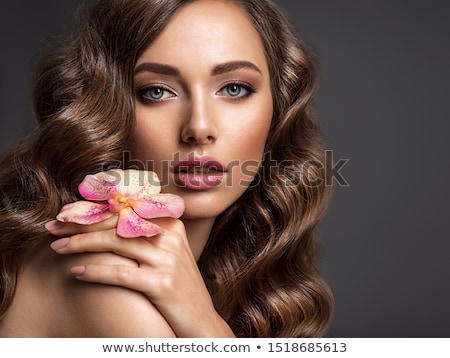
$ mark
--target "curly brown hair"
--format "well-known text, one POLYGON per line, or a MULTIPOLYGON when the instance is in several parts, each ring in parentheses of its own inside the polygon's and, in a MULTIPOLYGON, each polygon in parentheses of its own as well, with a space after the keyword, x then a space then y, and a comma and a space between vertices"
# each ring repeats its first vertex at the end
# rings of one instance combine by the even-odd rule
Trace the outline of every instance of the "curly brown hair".
MULTIPOLYGON (((329 200, 330 187, 326 185, 330 162, 326 162, 324 140, 312 107, 312 99, 316 86, 315 64, 310 52, 300 39, 286 14, 269 0, 225 0, 239 5, 246 11, 262 38, 271 76, 271 86, 274 102, 272 126, 266 143, 265 156, 258 175, 242 197, 217 218, 207 245, 199 261, 199 267, 207 283, 217 310, 239 337, 316 337, 324 334, 332 318, 333 296, 318 270, 318 244, 315 231, 329 200)), ((24 141, 3 156, 0 166, 0 318, 5 314, 13 299, 18 273, 22 262, 41 243, 52 239, 43 224, 54 218, 63 204, 79 199, 77 186, 86 174, 98 172, 106 167, 123 165, 121 156, 127 151, 134 122, 133 70, 138 57, 161 31, 180 7, 195 0, 97 0, 84 3, 75 28, 57 47, 41 61, 37 68, 33 96, 37 127, 24 141)))

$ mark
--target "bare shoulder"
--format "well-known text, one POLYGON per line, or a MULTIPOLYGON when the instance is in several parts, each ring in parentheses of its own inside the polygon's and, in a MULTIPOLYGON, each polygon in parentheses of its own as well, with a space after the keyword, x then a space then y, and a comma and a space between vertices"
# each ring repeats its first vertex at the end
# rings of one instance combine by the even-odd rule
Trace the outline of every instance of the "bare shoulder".
POLYGON ((69 309, 71 309, 75 318, 74 331, 69 333, 70 336, 111 337, 173 337, 174 333, 164 318, 150 301, 141 293, 126 288, 83 282, 76 279, 67 274, 71 266, 88 263, 101 263, 111 265, 137 265, 134 261, 114 254, 104 253, 66 257, 65 263, 66 276, 62 278, 64 290, 64 294, 70 301, 69 309))
POLYGON ((16 297, 4 324, 8 324, 15 329, 9 329, 10 336, 76 337, 174 337, 174 333, 169 325, 153 304, 142 293, 119 287, 82 282, 72 277, 69 272, 72 266, 90 263, 99 263, 111 265, 135 265, 135 262, 111 253, 102 253, 62 256, 55 253, 49 248, 44 247, 26 267, 19 276, 19 283, 16 297))

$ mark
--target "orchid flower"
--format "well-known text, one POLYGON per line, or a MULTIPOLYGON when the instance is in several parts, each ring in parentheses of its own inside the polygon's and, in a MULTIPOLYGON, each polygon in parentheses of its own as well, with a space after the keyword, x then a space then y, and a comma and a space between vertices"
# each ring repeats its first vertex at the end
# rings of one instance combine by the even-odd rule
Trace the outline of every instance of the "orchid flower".
POLYGON ((146 171, 113 169, 108 171, 86 176, 78 187, 79 192, 86 201, 78 201, 64 205, 57 217, 57 221, 78 223, 87 225, 100 222, 118 213, 117 234, 123 237, 152 236, 163 232, 163 228, 145 219, 164 217, 170 217, 177 218, 181 216, 184 210, 184 200, 177 195, 160 193, 161 188, 156 172, 146 171))

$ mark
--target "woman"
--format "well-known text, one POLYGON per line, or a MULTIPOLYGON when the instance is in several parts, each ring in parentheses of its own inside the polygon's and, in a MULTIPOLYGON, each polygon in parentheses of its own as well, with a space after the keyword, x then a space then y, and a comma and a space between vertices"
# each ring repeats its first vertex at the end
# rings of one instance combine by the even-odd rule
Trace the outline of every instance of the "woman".
POLYGON ((3 159, 1 167, 1 306, 0 336, 18 337, 321 337, 330 322, 333 298, 317 269, 317 243, 313 232, 327 204, 328 188, 325 184, 327 168, 322 137, 310 106, 315 82, 313 61, 283 13, 271 1, 177 0, 100 0, 89 3, 79 17, 78 30, 39 64, 34 91, 35 112, 40 125, 33 134, 3 159), (163 228, 165 233, 148 238, 122 238, 115 232, 116 218, 87 226, 53 221, 63 205, 81 199, 77 189, 84 176, 118 166, 156 171, 164 192, 181 196, 186 204, 182 219, 162 218, 151 220, 163 228))

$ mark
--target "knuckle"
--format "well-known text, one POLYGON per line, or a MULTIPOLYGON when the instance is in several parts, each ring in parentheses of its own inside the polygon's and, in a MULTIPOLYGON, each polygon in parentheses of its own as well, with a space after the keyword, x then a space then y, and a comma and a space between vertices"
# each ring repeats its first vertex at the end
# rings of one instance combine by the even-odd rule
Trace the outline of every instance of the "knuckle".
POLYGON ((117 269, 117 278, 119 282, 124 283, 128 281, 129 281, 130 275, 130 267, 126 266, 118 266, 117 269))
POLYGON ((167 253, 166 257, 165 258, 165 264, 169 271, 172 272, 177 267, 178 263, 178 259, 176 255, 172 253, 167 253))
POLYGON ((184 232, 185 228, 184 224, 181 220, 177 219, 175 219, 174 221, 173 219, 172 229, 178 232, 184 232))
POLYGON ((185 228, 184 224, 180 219, 168 218, 159 218, 154 221, 159 225, 161 226, 167 231, 174 231, 182 233, 185 232, 185 228))
POLYGON ((86 241, 85 238, 86 234, 75 234, 77 235, 72 235, 68 244, 68 247, 70 247, 70 249, 77 251, 83 248, 86 241))
POLYGON ((184 238, 179 232, 175 231, 169 231, 166 235, 166 240, 169 242, 172 247, 178 250, 184 247, 185 243, 184 242, 184 238))
POLYGON ((108 230, 104 231, 98 231, 88 232, 76 234, 71 236, 69 243, 72 249, 79 250, 87 249, 93 246, 98 245, 102 247, 105 245, 109 246, 116 245, 119 239, 116 236, 114 230, 108 230))
POLYGON ((163 274, 165 275, 161 275, 160 280, 160 284, 159 286, 161 290, 167 294, 175 291, 176 287, 175 280, 173 276, 174 275, 167 274, 163 274))

